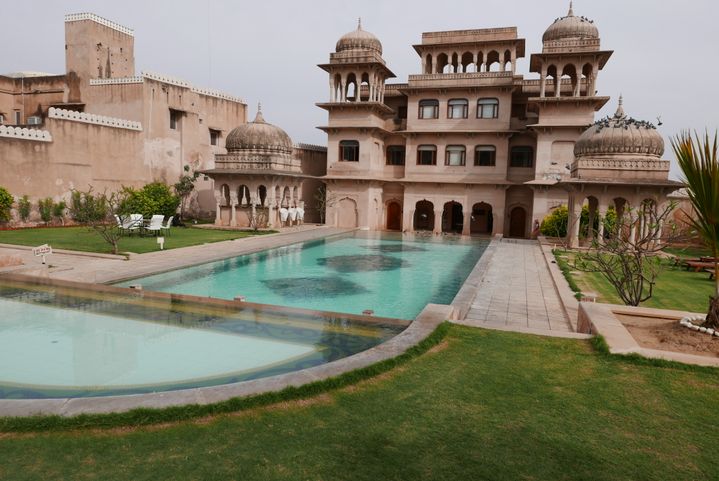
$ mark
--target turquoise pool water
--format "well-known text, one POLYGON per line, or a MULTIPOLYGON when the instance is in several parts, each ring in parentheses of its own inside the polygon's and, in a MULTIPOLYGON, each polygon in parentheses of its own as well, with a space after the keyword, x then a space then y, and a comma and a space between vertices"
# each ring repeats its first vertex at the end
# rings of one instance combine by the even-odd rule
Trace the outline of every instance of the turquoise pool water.
POLYGON ((210 303, 157 293, 129 293, 125 290, 104 286, 80 288, 65 285, 37 284, 0 278, 0 397, 17 399, 96 396, 153 392, 230 383, 298 370, 336 360, 373 347, 401 332, 405 325, 388 320, 370 324, 355 319, 289 310, 216 301, 210 303))
POLYGON ((427 303, 449 304, 488 245, 487 240, 447 237, 419 237, 411 235, 357 232, 350 235, 330 237, 322 240, 293 245, 142 278, 120 284, 124 286, 139 284, 148 290, 230 299, 245 295, 247 302, 253 302, 356 314, 370 308, 378 316, 413 320, 427 303))

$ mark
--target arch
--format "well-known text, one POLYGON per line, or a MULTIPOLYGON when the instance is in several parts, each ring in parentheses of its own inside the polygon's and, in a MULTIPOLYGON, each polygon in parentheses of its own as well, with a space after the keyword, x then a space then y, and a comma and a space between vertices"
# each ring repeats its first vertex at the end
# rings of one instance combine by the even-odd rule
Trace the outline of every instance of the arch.
POLYGON ((573 64, 568 64, 563 67, 560 82, 560 92, 561 90, 561 84, 564 79, 569 79, 572 87, 572 92, 570 96, 574 95, 575 90, 577 86, 578 79, 576 69, 573 64))
POLYGON ((275 186, 274 193, 275 198, 274 201, 275 205, 279 206, 280 204, 281 206, 281 187, 279 186, 275 186))
POLYGON ((371 93, 370 82, 370 78, 368 73, 363 73, 361 76, 361 82, 358 93, 360 101, 369 101, 371 93))
POLYGON ((286 185, 283 190, 281 204, 282 207, 290 207, 290 188, 286 185))
POLYGON ((386 206, 386 230, 401 231, 402 229, 402 217, 403 213, 401 204, 397 201, 389 201, 386 206))
POLYGON ((432 69, 433 65, 433 58, 431 54, 427 54, 425 60, 425 74, 429 74, 433 73, 432 69))
POLYGON ((342 102, 342 76, 338 73, 334 75, 333 93, 333 97, 335 102, 342 102))
POLYGON ((464 52, 461 56, 461 63, 463 72, 470 72, 470 67, 474 67, 473 70, 476 71, 476 66, 474 66, 474 55, 470 52, 464 52))
POLYGON ((413 223, 414 231, 432 231, 434 228, 435 219, 434 210, 434 206, 432 202, 425 200, 416 202, 413 223))
POLYGON ((297 206, 299 202, 298 189, 297 185, 296 187, 295 185, 292 190, 292 194, 293 204, 295 206, 297 206))
POLYGON ((346 197, 338 201, 337 213, 338 217, 337 222, 337 227, 348 228, 355 228, 358 226, 357 221, 357 204, 353 199, 346 197))
POLYGON ((526 232, 527 210, 521 206, 517 206, 512 208, 510 212, 510 220, 509 237, 520 238, 526 238, 526 232))
POLYGON ((250 191, 247 185, 242 184, 238 188, 237 196, 238 200, 238 205, 242 206, 247 205, 251 203, 250 191))
MULTIPOLYGON (((558 80, 557 67, 553 64, 548 66, 546 78, 552 78, 552 94, 556 96, 557 89, 558 85, 558 80)), ((549 94, 548 88, 545 95, 549 94)))
POLYGON ((594 66, 590 63, 586 63, 582 68, 582 78, 585 84, 585 96, 594 96, 594 90, 593 92, 594 84, 593 80, 594 72, 594 66))
POLYGON ((436 62, 437 62, 436 68, 437 67, 436 71, 439 73, 444 73, 446 67, 449 63, 448 55, 444 53, 442 53, 437 56, 436 62))
POLYGON ((461 234, 463 229, 463 222, 464 222, 462 205, 454 200, 449 202, 445 203, 442 216, 442 232, 451 233, 457 233, 461 234))
POLYGON ((345 97, 347 101, 357 101, 358 99, 357 97, 359 92, 359 88, 357 79, 354 73, 350 73, 347 77, 345 88, 345 97))
POLYGON ((267 193, 267 189, 265 185, 260 185, 257 190, 257 193, 260 205, 264 207, 266 204, 267 193))
POLYGON ((492 207, 490 204, 483 202, 473 204, 470 220, 470 234, 487 234, 491 235, 493 232, 493 216, 492 207))
POLYGON ((511 52, 508 48, 504 53, 503 55, 502 68, 503 71, 512 70, 512 57, 511 52), (509 66, 509 68, 506 67, 509 66))
POLYGON ((499 71, 500 59, 499 53, 495 50, 491 50, 487 55, 486 64, 486 72, 494 72, 499 71))
POLYGON ((230 206, 231 204, 230 192, 230 188, 228 184, 222 184, 220 188, 221 195, 223 200, 224 200, 224 206, 230 206))

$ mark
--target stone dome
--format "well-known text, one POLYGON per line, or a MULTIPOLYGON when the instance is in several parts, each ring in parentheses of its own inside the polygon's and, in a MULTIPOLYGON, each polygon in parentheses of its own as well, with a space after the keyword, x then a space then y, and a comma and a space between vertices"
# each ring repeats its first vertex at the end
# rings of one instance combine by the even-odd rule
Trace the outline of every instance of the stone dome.
POLYGON ((266 122, 262 115, 261 109, 258 108, 258 112, 254 121, 239 126, 233 129, 227 136, 225 144, 228 152, 234 152, 244 150, 262 150, 272 152, 287 154, 292 154, 292 141, 288 134, 282 129, 266 122))
POLYGON ((571 1, 570 6, 567 16, 556 19, 554 23, 545 31, 542 38, 543 42, 571 39, 599 39, 599 32, 593 21, 581 16, 578 17, 574 15, 571 1))
POLYGON ((382 45, 378 38, 369 32, 363 30, 361 24, 361 20, 359 20, 357 29, 342 36, 338 41, 336 45, 336 52, 338 53, 350 50, 369 50, 374 51, 381 55, 382 53, 382 45))
POLYGON ((621 97, 618 108, 614 116, 597 121, 585 131, 581 135, 575 144, 574 151, 574 157, 618 155, 635 158, 639 157, 660 159, 664 152, 664 140, 653 124, 628 117, 623 110, 621 97))

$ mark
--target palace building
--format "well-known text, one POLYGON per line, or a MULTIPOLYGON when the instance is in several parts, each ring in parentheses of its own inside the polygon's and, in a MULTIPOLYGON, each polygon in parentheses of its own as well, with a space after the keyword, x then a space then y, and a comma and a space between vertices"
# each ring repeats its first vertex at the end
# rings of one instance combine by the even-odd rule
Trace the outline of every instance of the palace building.
POLYGON ((597 26, 587 18, 575 15, 571 6, 567 15, 554 21, 544 32, 542 52, 530 56, 529 70, 539 78, 526 78, 517 71, 517 61, 525 56, 525 39, 519 38, 515 27, 422 33, 421 43, 415 45, 420 73, 409 76, 407 83, 389 83, 395 76, 382 57, 382 43, 359 24, 356 30, 341 37, 327 63, 319 65, 329 76, 329 101, 316 104, 328 112, 328 123, 320 128, 328 135, 327 184, 327 223, 335 226, 404 231, 428 230, 435 233, 492 234, 523 238, 531 236, 545 215, 557 206, 569 203, 575 217, 586 201, 599 216, 615 201, 635 205, 637 199, 651 198, 660 203, 681 184, 668 180, 669 162, 660 160, 664 143, 652 124, 629 120, 620 109, 616 117, 593 127, 594 114, 609 101, 609 97, 596 95, 598 78, 613 52, 602 49, 597 26))

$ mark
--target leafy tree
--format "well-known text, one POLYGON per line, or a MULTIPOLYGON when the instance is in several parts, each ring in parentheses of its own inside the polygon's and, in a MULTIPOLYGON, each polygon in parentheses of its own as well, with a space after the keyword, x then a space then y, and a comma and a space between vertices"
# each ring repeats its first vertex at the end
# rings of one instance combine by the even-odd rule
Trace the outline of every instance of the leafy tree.
POLYGON ((694 210, 694 215, 687 215, 688 222, 712 253, 714 259, 715 281, 715 295, 710 298, 708 312, 703 327, 719 329, 719 263, 716 259, 719 255, 719 160, 717 156, 718 148, 716 132, 712 140, 707 132, 702 140, 696 132, 693 138, 689 132, 685 131, 672 140, 672 146, 683 174, 683 180, 688 186, 687 190, 689 198, 694 210))
POLYGON ((91 229, 99 234, 106 242, 112 246, 112 253, 119 254, 118 243, 123 234, 114 217, 122 214, 122 207, 125 202, 125 190, 115 193, 94 194, 91 189, 85 192, 77 191, 72 191, 71 202, 69 209, 71 217, 78 222, 88 225, 91 229))
POLYGON ((13 196, 4 188, 0 186, 0 222, 8 222, 11 218, 11 209, 14 202, 13 196))
POLYGON ((17 201, 18 207, 18 213, 22 221, 25 222, 29 219, 31 212, 31 208, 32 206, 30 201, 28 195, 24 195, 17 201))
POLYGON ((189 165, 184 165, 184 173, 180 178, 178 182, 174 184, 174 188, 175 192, 180 199, 180 211, 179 216, 181 220, 183 217, 187 202, 195 188, 195 183, 200 175, 200 172, 194 171, 190 174, 191 169, 189 165))
POLYGON ((38 201, 38 210, 40 214, 41 220, 47 224, 51 221, 53 213, 53 209, 55 204, 52 198, 48 197, 49 198, 42 199, 38 201))
POLYGON ((138 190, 128 187, 123 188, 122 193, 123 204, 119 207, 123 214, 130 214, 134 213, 141 214, 145 217, 150 217, 156 215, 170 216, 175 215, 181 199, 171 191, 169 186, 161 182, 153 182, 138 190))
MULTIPOLYGON (((543 220, 540 227, 541 234, 546 236, 562 238, 566 237, 569 223, 569 217, 568 208, 563 205, 552 210, 543 220)), ((616 212, 613 206, 609 207, 604 218, 604 232, 608 232, 612 231, 616 222, 616 212)), ((589 207, 584 204, 580 218, 580 233, 586 237, 589 233, 589 207)), ((592 229, 596 232, 599 226, 599 215, 594 218, 592 229)))
POLYGON ((63 199, 53 205, 52 212, 52 217, 60 221, 64 226, 64 220, 65 212, 67 208, 67 204, 63 199))

